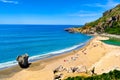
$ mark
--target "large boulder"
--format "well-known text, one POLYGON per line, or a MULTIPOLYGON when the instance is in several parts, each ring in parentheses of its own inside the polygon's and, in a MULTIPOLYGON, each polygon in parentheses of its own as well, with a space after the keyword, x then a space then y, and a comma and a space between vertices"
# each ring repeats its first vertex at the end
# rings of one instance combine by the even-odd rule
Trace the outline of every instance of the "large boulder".
POLYGON ((18 56, 16 60, 17 60, 20 67, 23 68, 28 68, 30 64, 28 61, 29 56, 27 55, 29 54, 26 54, 18 56))

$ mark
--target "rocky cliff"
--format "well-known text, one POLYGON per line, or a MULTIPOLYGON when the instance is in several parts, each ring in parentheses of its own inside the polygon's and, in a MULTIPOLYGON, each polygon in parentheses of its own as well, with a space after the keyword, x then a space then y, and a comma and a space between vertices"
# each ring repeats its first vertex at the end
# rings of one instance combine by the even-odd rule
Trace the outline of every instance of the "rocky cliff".
POLYGON ((120 4, 118 5, 114 8, 107 11, 103 13, 103 16, 95 21, 88 23, 87 23, 82 27, 81 28, 77 28, 78 30, 77 29, 77 33, 79 29, 79 32, 87 34, 102 33, 116 34, 120 34, 120 4))

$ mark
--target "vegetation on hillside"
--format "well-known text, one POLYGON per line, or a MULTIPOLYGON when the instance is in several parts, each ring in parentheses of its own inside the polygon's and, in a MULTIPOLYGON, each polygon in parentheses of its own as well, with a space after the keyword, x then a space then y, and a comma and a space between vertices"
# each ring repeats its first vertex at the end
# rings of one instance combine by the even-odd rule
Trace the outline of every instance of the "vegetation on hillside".
POLYGON ((114 8, 107 11, 103 13, 103 16, 95 21, 88 23, 87 23, 81 28, 79 28, 79 31, 82 33, 94 34, 95 32, 99 33, 103 33, 116 34, 120 35, 120 4, 118 5, 114 8))
POLYGON ((105 32, 111 34, 115 34, 120 35, 120 22, 113 22, 113 27, 109 28, 108 26, 105 30, 105 32))
POLYGON ((64 80, 120 80, 120 71, 116 70, 112 71, 108 72, 110 73, 104 73, 100 75, 97 75, 89 77, 84 77, 80 76, 74 77, 69 77, 66 79, 64 80))

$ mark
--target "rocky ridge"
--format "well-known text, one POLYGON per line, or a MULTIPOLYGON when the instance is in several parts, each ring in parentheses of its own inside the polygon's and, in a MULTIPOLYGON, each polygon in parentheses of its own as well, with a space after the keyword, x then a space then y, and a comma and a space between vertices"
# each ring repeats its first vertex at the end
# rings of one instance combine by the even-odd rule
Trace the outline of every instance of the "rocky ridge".
MULTIPOLYGON (((103 33, 116 34, 120 34, 120 4, 119 4, 114 8, 109 10, 103 13, 103 16, 98 19, 95 21, 88 23, 87 23, 82 27, 81 27, 74 29, 74 33, 76 29, 76 32, 79 32, 87 34, 92 34, 99 33, 99 34, 103 33)), ((68 31, 71 30, 70 28, 68 31)))

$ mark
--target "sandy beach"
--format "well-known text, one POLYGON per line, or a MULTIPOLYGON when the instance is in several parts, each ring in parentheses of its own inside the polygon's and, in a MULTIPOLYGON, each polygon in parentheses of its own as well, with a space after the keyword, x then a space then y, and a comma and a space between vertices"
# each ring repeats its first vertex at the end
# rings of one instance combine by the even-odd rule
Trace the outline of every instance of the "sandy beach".
POLYGON ((109 45, 102 42, 99 40, 105 40, 109 38, 105 37, 96 36, 84 47, 80 49, 71 51, 71 52, 64 54, 51 58, 43 60, 37 61, 31 64, 30 67, 26 69, 22 69, 18 66, 13 67, 2 71, 0 71, 0 80, 54 80, 54 77, 61 74, 62 78, 63 79, 69 76, 77 76, 82 75, 87 76, 91 75, 91 71, 95 66, 95 72, 96 74, 100 74, 108 72, 111 70, 118 69, 119 71, 120 67, 120 62, 119 64, 120 58, 120 47, 118 46, 109 45), (57 73, 53 72, 56 70, 57 70, 57 73), (74 73, 73 70, 73 69, 75 69, 74 73))

